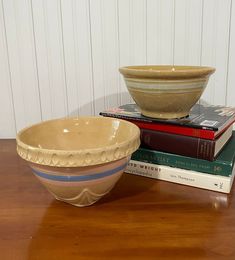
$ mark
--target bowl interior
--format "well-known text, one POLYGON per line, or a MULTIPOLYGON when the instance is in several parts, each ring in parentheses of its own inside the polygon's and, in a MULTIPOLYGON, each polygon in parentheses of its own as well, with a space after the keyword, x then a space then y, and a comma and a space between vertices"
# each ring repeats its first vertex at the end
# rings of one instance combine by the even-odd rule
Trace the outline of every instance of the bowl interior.
POLYGON ((142 71, 153 71, 164 72, 168 71, 169 72, 174 72, 187 71, 189 72, 207 68, 209 67, 197 66, 193 66, 169 65, 144 65, 142 66, 129 66, 125 67, 125 68, 142 71))
POLYGON ((128 122, 111 118, 99 117, 80 117, 78 118, 73 118, 53 120, 44 122, 25 129, 19 133, 18 138, 20 141, 29 146, 37 148, 53 150, 61 150, 65 151, 70 150, 93 149, 114 145, 125 142, 135 136, 137 132, 136 127, 128 122))
POLYGON ((119 69, 120 73, 127 77, 141 77, 160 78, 194 78, 208 76, 214 72, 215 68, 203 66, 192 66, 170 65, 144 65, 142 66, 131 66, 123 67, 119 69))

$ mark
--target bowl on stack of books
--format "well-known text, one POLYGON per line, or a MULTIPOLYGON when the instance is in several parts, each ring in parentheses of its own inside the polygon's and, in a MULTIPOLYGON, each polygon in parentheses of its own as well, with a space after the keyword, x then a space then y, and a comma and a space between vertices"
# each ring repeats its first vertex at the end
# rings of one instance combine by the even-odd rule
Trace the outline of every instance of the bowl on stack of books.
POLYGON ((125 80, 127 88, 136 104, 127 104, 101 112, 100 115, 108 117, 121 118, 136 124, 141 129, 141 146, 132 156, 126 172, 134 174, 157 179, 226 193, 230 192, 235 173, 234 161, 235 159, 235 130, 233 133, 233 124, 235 121, 235 108, 196 103, 200 98, 206 86, 210 76, 215 70, 214 68, 197 66, 128 66, 119 69, 125 80))
POLYGON ((129 66, 120 68, 119 71, 123 75, 128 91, 139 107, 142 114, 148 117, 166 119, 179 118, 188 116, 190 110, 197 101, 198 101, 207 85, 210 75, 216 70, 211 67, 199 66, 195 66, 149 65, 145 65, 143 66, 129 66))
POLYGON ((130 173, 157 179, 226 193, 230 192, 235 172, 234 162, 235 156, 235 131, 233 131, 233 124, 235 120, 235 108, 199 104, 195 104, 190 111, 188 116, 184 118, 174 119, 164 119, 146 117, 141 112, 140 108, 135 104, 128 104, 118 107, 109 109, 100 113, 100 115, 108 117, 121 118, 136 124, 141 129, 141 147, 133 154, 126 171, 130 173))

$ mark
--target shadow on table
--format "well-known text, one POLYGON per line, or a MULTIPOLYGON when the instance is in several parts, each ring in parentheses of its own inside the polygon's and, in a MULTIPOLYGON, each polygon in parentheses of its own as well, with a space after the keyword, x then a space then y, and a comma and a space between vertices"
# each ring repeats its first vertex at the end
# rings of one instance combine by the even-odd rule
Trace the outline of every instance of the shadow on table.
POLYGON ((129 174, 125 173, 124 173, 121 178, 111 191, 104 197, 99 200, 96 204, 100 205, 102 204, 113 203, 116 201, 120 201, 118 202, 116 203, 121 203, 120 200, 125 204, 126 203, 134 203, 134 197, 136 197, 136 203, 141 202, 141 194, 146 194, 150 190, 152 186, 157 184, 156 181, 146 178, 129 174))
POLYGON ((126 257, 130 259, 144 259, 146 255, 162 257, 172 256, 176 254, 180 257, 193 255, 204 258, 209 250, 213 254, 223 254, 225 246, 229 244, 228 253, 233 254, 231 243, 235 237, 220 236, 226 229, 226 223, 231 222, 231 228, 233 228, 234 219, 233 212, 230 208, 229 201, 232 195, 228 195, 160 181, 128 174, 124 174, 110 194, 91 206, 80 208, 55 200, 50 204, 41 220, 37 230, 32 238, 28 249, 29 259, 122 259, 126 257), (219 240, 221 247, 217 246, 219 240))

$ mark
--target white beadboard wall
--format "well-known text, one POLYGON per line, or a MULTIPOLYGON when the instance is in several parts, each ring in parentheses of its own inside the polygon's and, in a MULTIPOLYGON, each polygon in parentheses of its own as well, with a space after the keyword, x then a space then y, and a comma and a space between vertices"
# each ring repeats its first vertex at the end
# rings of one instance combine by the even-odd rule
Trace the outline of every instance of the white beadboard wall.
POLYGON ((216 67, 216 73, 212 76, 202 99, 212 104, 235 106, 235 4, 230 0, 77 0, 0 0, 0 138, 13 138, 20 129, 28 125, 47 119, 69 116, 84 115, 96 115, 105 108, 116 106, 132 101, 127 91, 123 80, 118 71, 119 66, 138 64, 179 64, 206 65, 216 67))

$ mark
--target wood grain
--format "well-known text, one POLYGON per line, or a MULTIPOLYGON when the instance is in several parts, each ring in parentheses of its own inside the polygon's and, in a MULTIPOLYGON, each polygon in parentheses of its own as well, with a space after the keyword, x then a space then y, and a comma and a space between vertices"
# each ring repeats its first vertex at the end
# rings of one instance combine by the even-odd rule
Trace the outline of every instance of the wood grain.
POLYGON ((108 196, 92 206, 84 208, 78 208, 55 200, 38 181, 33 175, 25 162, 18 157, 15 151, 15 140, 0 140, 0 179, 0 245, 1 259, 133 259, 235 259, 234 241, 235 237, 235 212, 234 189, 230 195, 223 194, 151 179, 125 174, 108 196))

